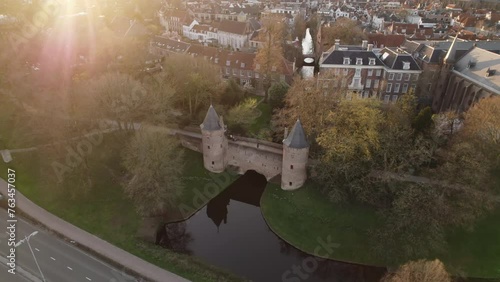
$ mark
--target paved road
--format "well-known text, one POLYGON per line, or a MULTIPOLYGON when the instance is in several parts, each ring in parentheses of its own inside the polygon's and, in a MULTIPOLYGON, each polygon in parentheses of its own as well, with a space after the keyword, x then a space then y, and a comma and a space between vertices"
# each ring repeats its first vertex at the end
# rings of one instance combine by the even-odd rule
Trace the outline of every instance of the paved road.
POLYGON ((19 273, 13 275, 9 273, 8 274, 8 269, 6 265, 2 263, 0 263, 0 281, 17 282, 29 282, 33 280, 30 280, 23 275, 19 273))
MULTIPOLYGON (((29 241, 33 252, 37 260, 46 281, 63 282, 87 282, 91 281, 108 282, 119 282, 138 281, 132 277, 127 275, 107 264, 82 251, 46 231, 39 228, 19 218, 16 227, 17 241, 18 241, 35 231, 39 231, 36 235, 32 236, 29 241)), ((24 241, 16 250, 16 254, 17 264, 34 275, 40 278, 42 277, 31 252, 28 244, 24 241)), ((7 254, 7 238, 6 229, 2 228, 0 239, 0 253, 4 258, 7 254)), ((4 280, 4 275, 6 271, 2 270, 1 281, 19 281, 26 282, 27 280, 19 276, 15 278, 4 280)), ((0 209, 0 222, 5 223, 7 219, 7 213, 4 209, 0 209)))

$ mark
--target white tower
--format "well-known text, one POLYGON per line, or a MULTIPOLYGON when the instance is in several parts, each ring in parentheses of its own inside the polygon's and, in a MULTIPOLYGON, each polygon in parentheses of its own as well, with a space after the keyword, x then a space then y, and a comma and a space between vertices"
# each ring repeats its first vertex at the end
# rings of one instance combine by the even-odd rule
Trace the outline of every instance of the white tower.
POLYGON ((202 134, 202 147, 204 166, 209 171, 218 173, 224 171, 226 166, 225 158, 228 144, 225 135, 225 126, 221 115, 220 119, 212 105, 211 105, 202 124, 200 126, 202 134))
POLYGON ((281 188, 284 190, 294 190, 300 188, 305 182, 307 178, 307 166, 309 149, 309 145, 306 139, 305 133, 300 120, 297 120, 292 130, 285 140, 283 140, 283 160, 282 165, 281 188))

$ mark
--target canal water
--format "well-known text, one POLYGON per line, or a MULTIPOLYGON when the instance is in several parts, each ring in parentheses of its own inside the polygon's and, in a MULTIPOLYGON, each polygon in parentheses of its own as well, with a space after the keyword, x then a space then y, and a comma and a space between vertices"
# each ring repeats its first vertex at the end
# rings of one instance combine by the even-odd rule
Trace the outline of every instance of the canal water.
POLYGON ((251 170, 238 179, 222 193, 211 201, 188 220, 178 223, 168 224, 160 239, 160 244, 176 251, 186 253, 200 258, 208 263, 227 270, 239 276, 258 282, 297 282, 301 281, 320 282, 326 281, 333 282, 370 282, 379 281, 385 272, 385 268, 380 268, 350 264, 329 260, 325 260, 303 253, 281 239, 270 230, 262 215, 259 204, 261 196, 267 183, 265 177, 251 170))

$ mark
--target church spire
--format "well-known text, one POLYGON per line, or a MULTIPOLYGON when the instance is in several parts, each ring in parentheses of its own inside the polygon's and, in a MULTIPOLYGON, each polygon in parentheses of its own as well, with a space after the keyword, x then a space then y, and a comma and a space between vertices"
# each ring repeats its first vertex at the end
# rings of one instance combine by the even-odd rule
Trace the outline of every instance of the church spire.
POLYGON ((455 62, 456 50, 456 43, 459 33, 458 31, 446 55, 444 59, 444 63, 447 64, 452 64, 455 62))

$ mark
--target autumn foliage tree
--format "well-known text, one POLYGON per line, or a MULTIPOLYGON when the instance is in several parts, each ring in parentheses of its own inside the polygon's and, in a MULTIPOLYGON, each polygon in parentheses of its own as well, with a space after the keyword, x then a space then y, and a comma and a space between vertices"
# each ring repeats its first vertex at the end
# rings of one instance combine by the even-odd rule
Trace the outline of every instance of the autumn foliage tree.
POLYGON ((267 93, 272 81, 273 77, 282 70, 284 62, 283 44, 284 42, 286 29, 285 28, 285 24, 282 17, 271 15, 262 19, 262 29, 259 34, 260 38, 263 42, 262 47, 257 51, 254 68, 263 78, 263 86, 267 100, 267 93))
POLYGON ((411 261, 403 265, 397 269, 394 273, 390 273, 385 276, 380 282, 451 282, 452 280, 450 276, 446 270, 443 263, 437 259, 432 261, 421 260, 415 261, 411 261))
POLYGON ((360 44, 362 40, 368 39, 358 24, 358 22, 347 18, 341 18, 336 20, 334 24, 328 27, 329 26, 322 27, 322 42, 326 49, 333 45, 336 39, 340 39, 341 44, 351 45, 356 44, 360 44))

